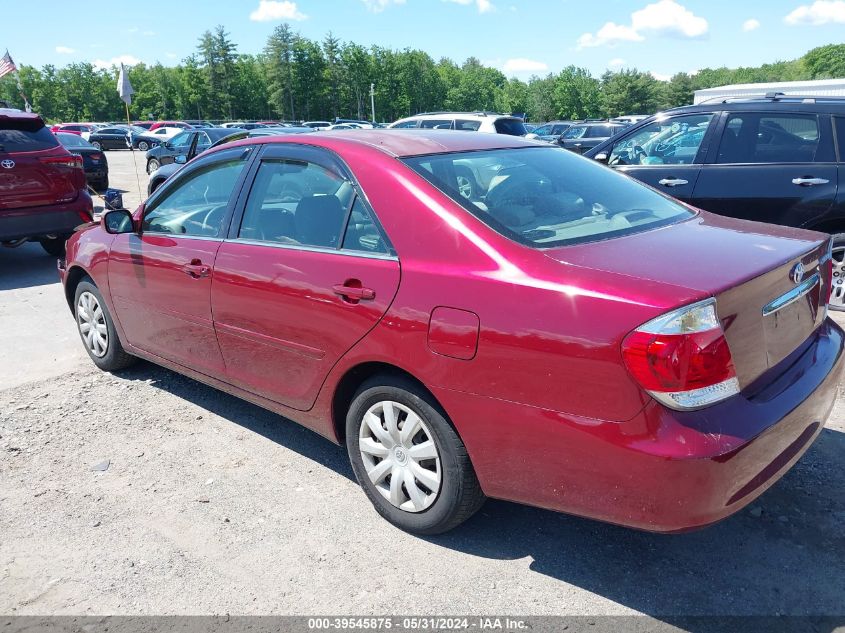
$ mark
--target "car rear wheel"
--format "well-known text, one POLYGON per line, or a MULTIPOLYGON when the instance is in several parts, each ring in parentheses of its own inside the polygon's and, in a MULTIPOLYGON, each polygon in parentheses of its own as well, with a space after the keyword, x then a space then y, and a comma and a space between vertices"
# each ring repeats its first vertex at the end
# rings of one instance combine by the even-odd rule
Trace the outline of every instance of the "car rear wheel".
POLYGON ((147 151, 149 148, 149 143, 143 140, 138 142, 137 146, 139 150, 143 151, 147 151))
POLYGON ((43 238, 39 239, 39 243, 47 254, 56 257, 62 257, 65 253, 65 243, 69 235, 61 235, 55 238, 43 238))
POLYGON ((845 233, 833 234, 833 247, 832 251, 833 267, 832 289, 830 301, 830 307, 832 310, 845 311, 845 233))
POLYGON ((98 289, 89 278, 80 282, 76 289, 74 303, 74 311, 80 335, 85 348, 95 365, 105 371, 115 371, 128 367, 136 362, 137 358, 125 352, 116 333, 113 321, 98 289))
POLYGON ((481 506, 485 499, 463 443, 438 406, 426 392, 410 380, 382 375, 368 381, 357 391, 349 410, 346 422, 346 438, 347 448, 356 478, 371 502, 382 516, 401 529, 418 534, 438 534, 452 529, 472 516, 481 506))
POLYGON ((154 171, 160 168, 160 164, 158 160, 153 158, 148 161, 147 166, 147 173, 150 174, 154 171))

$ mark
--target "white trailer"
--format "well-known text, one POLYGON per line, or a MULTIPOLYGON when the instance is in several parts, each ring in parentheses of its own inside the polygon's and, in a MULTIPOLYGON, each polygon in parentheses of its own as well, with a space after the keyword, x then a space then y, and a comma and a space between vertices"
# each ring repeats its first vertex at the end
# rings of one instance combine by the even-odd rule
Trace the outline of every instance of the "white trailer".
POLYGON ((694 94, 694 105, 708 101, 755 97, 762 97, 769 93, 782 93, 786 95, 794 95, 820 97, 845 97, 845 79, 822 80, 737 84, 696 90, 694 94))

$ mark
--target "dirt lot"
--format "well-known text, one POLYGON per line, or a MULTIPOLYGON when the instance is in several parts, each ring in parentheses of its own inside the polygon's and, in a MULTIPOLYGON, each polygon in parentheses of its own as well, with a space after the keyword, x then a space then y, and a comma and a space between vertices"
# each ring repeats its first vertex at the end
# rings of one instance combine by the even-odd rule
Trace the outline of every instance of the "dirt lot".
MULTIPOLYGON (((493 500, 472 520, 451 534, 423 540, 396 530, 377 516, 353 480, 344 450, 281 418, 146 362, 116 376, 98 372, 85 356, 55 278, 54 263, 35 246, 0 251, 0 613, 7 614, 348 614, 418 613, 605 614, 645 613, 669 619, 678 614, 845 614, 845 401, 840 401, 825 431, 797 467, 749 509, 710 529, 680 536, 657 536, 493 500)), ((113 184, 136 189, 129 152, 109 152, 113 184)))

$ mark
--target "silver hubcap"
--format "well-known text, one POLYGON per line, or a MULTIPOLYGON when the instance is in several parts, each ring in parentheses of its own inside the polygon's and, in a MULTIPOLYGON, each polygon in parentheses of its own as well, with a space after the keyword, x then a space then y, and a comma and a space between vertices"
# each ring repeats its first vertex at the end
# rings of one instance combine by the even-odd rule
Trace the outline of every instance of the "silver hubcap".
POLYGON ((102 357, 108 352, 108 332, 103 311, 96 297, 91 292, 83 292, 80 296, 77 304, 76 313, 79 330, 88 349, 92 354, 98 357, 102 357))
POLYGON ((831 298, 830 299, 830 304, 837 307, 845 307, 845 247, 838 247, 833 249, 832 254, 833 273, 831 298))
POLYGON ((382 496, 397 508, 410 512, 421 512, 433 504, 439 492, 442 474, 439 453, 430 431, 419 415, 404 405, 393 401, 382 401, 373 405, 365 414, 359 433, 359 448, 363 463, 370 480, 382 496))

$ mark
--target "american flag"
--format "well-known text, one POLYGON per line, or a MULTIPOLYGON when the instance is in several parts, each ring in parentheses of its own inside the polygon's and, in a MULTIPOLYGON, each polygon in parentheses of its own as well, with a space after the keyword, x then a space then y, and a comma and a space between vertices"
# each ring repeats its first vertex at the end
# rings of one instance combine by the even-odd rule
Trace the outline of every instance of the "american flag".
POLYGON ((11 72, 17 71, 17 68, 7 49, 5 54, 0 60, 0 78, 11 72))

